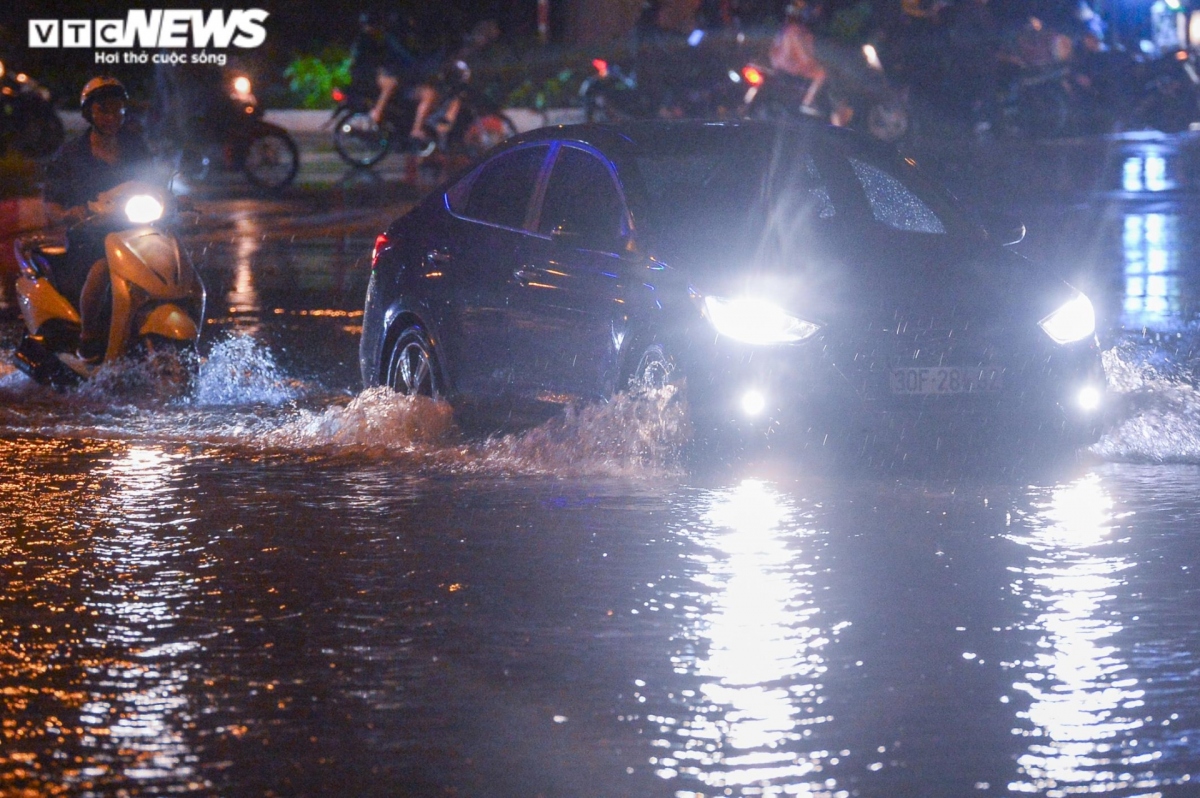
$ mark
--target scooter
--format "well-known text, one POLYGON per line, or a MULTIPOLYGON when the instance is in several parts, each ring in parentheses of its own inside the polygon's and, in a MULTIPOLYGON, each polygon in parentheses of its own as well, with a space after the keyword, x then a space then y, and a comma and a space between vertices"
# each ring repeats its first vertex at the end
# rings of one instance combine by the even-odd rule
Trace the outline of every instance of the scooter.
POLYGON ((13 73, 0 60, 0 156, 10 149, 31 158, 43 158, 52 155, 62 143, 65 137, 64 125, 52 106, 50 93, 25 73, 13 73))
POLYGON ((133 355, 151 357, 161 351, 194 352, 204 320, 205 286, 171 228, 173 223, 187 220, 165 192, 132 180, 104 193, 88 204, 89 216, 68 230, 66 246, 44 235, 20 238, 14 244, 19 270, 16 292, 26 331, 15 352, 15 366, 38 382, 63 391, 91 377, 100 366, 133 355), (107 345, 101 362, 91 362, 76 355, 82 322, 67 275, 73 248, 87 252, 82 240, 103 235, 103 252, 111 283, 111 313, 107 345))
POLYGON ((740 72, 729 72, 730 81, 747 85, 739 114, 744 118, 794 121, 808 115, 825 118, 833 125, 858 128, 883 142, 896 143, 911 133, 913 125, 907 89, 893 87, 886 75, 876 48, 868 42, 856 51, 846 48, 826 55, 830 60, 828 89, 818 94, 817 109, 802 107, 800 98, 809 84, 802 79, 789 79, 770 68, 753 63, 746 64, 740 72))
POLYGON ((235 74, 227 80, 227 91, 224 96, 210 98, 202 118, 189 123, 187 130, 180 132, 179 139, 167 142, 168 150, 177 159, 178 167, 184 178, 194 183, 202 183, 210 179, 214 171, 241 172, 254 187, 268 191, 282 191, 296 179, 300 165, 299 148, 285 128, 264 120, 264 112, 253 93, 250 78, 241 74, 235 74))

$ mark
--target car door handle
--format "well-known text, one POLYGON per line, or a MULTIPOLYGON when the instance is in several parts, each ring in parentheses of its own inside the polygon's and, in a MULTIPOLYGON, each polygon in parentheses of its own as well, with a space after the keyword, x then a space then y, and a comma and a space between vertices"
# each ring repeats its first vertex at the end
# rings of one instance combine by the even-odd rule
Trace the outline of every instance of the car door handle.
POLYGON ((433 249, 426 253, 426 262, 431 265, 440 265, 448 263, 452 260, 450 253, 443 249, 433 249))

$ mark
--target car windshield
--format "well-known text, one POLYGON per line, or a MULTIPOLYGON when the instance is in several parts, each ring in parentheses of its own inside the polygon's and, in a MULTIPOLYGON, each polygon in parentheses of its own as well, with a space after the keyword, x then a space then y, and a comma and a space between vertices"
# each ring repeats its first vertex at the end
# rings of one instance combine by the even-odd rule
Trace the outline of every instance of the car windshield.
POLYGON ((719 136, 644 149, 635 157, 637 172, 647 204, 645 212, 652 228, 670 237, 707 238, 732 228, 786 222, 791 227, 802 226, 808 234, 820 235, 865 220, 890 233, 943 236, 956 234, 973 228, 946 192, 924 178, 909 162, 839 146, 841 142, 827 141, 816 147, 798 134, 781 136, 719 136))

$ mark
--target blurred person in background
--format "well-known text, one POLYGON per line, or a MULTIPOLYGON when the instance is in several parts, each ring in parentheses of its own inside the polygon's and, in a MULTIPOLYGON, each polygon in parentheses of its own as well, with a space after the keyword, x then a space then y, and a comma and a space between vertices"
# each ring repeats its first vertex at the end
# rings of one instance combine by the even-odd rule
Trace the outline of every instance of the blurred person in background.
POLYGON ((803 90, 800 104, 802 112, 817 115, 816 100, 827 78, 827 71, 817 56, 814 35, 811 28, 820 12, 803 0, 794 0, 786 7, 784 24, 772 42, 769 53, 770 64, 780 82, 791 82, 797 92, 803 90))

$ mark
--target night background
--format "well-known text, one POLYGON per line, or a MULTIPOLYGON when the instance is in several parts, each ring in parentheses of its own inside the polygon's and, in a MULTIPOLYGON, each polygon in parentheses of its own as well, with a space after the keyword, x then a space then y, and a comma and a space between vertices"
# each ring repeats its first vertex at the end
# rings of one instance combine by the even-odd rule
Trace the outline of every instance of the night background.
MULTIPOLYGON (((547 36, 538 37, 538 0, 456 0, 452 2, 332 3, 313 0, 263 1, 239 5, 269 10, 266 44, 253 50, 228 49, 231 67, 255 74, 260 98, 269 108, 295 106, 298 98, 288 92, 285 70, 299 56, 323 56, 327 62, 344 56, 356 34, 358 14, 364 10, 381 10, 396 20, 407 44, 421 55, 453 50, 472 26, 483 20, 496 20, 502 36, 481 61, 505 67, 511 85, 520 66, 553 75, 559 64, 587 64, 594 55, 628 42, 639 18, 658 13, 662 40, 681 39, 694 27, 716 32, 736 29, 766 35, 779 26, 785 4, 779 0, 658 0, 653 8, 643 0, 549 0, 547 36)), ((0 9, 0 59, 30 74, 53 92, 60 107, 69 107, 78 86, 98 70, 91 50, 44 50, 27 48, 27 25, 30 18, 69 19, 124 18, 128 4, 109 0, 61 0, 47 3, 11 2, 0 9)), ((830 0, 824 4, 824 24, 817 33, 861 38, 887 32, 904 22, 903 0, 830 0), (835 20, 851 20, 849 27, 835 20)), ((1012 27, 1034 16, 1069 32, 1078 6, 1074 0, 993 0, 987 5, 997 24, 1012 27)), ((1135 47, 1147 24, 1151 0, 1099 0, 1091 5, 1105 20, 1112 45, 1135 47)), ((151 71, 145 67, 112 67, 111 72, 128 83, 135 94, 148 89, 151 71)), ((191 0, 163 0, 153 8, 196 8, 191 0)), ((206 11, 220 6, 200 4, 206 11)))

